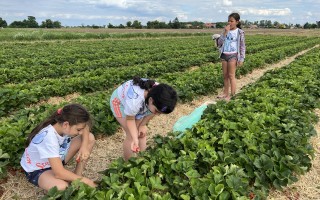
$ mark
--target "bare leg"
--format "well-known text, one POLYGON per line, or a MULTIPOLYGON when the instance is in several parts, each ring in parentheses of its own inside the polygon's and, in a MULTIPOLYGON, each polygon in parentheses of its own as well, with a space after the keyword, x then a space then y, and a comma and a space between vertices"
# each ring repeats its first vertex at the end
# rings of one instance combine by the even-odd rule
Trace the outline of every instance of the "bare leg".
MULTIPOLYGON (((65 161, 66 163, 70 161, 70 159, 74 157, 79 150, 81 146, 82 142, 82 138, 80 135, 72 139, 70 146, 70 147, 66 156, 65 161)), ((86 160, 83 160, 78 163, 77 164, 74 172, 76 173, 76 174, 81 176, 84 170, 85 166, 87 162, 86 160)), ((90 153, 92 152, 93 147, 95 143, 95 138, 93 134, 91 132, 89 135, 88 147, 87 147, 90 153)))
MULTIPOLYGON (((147 146, 146 143, 147 139, 146 135, 142 136, 139 135, 138 140, 139 138, 139 143, 140 151, 145 151, 147 146)), ((136 121, 136 124, 138 128, 139 126, 142 121, 143 120, 138 120, 140 121, 136 121)))
POLYGON ((63 190, 67 188, 69 184, 69 183, 63 180, 55 178, 55 177, 52 170, 48 170, 44 172, 40 175, 38 182, 39 186, 39 187, 47 191, 52 188, 52 187, 57 186, 58 190, 63 190))
POLYGON ((126 120, 126 118, 116 118, 117 120, 120 124, 126 135, 125 139, 123 143, 123 149, 124 159, 127 160, 131 157, 135 155, 134 154, 132 150, 131 149, 131 145, 133 141, 133 140, 131 136, 127 127, 126 120))
MULTIPOLYGON (((117 120, 120 124, 126 135, 125 139, 123 143, 123 147, 124 159, 127 160, 131 157, 135 156, 135 154, 132 150, 131 147, 131 143, 132 145, 133 140, 129 131, 127 127, 126 120, 126 118, 116 118, 117 120)), ((146 148, 146 137, 139 137, 139 146, 141 151, 145 150, 146 148)), ((138 127, 142 120, 136 120, 136 126, 138 127)))
POLYGON ((229 81, 228 66, 228 62, 226 61, 222 61, 222 65, 223 75, 224 85, 223 96, 222 98, 229 96, 229 81))
POLYGON ((233 59, 228 62, 228 74, 230 82, 231 88, 231 96, 234 96, 236 92, 236 77, 235 79, 236 66, 237 62, 236 59, 233 59))

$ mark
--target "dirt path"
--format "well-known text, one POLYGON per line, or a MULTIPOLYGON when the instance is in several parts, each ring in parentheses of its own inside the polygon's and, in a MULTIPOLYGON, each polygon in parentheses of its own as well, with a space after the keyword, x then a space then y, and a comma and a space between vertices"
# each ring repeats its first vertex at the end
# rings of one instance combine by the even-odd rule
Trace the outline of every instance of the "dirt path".
MULTIPOLYGON (((291 186, 283 192, 277 191, 271 193, 268 199, 316 199, 320 199, 320 139, 319 136, 312 139, 312 143, 316 150, 316 156, 313 162, 314 165, 311 171, 301 178, 298 182, 291 186)), ((84 176, 94 179, 99 179, 101 175, 96 172, 106 169, 111 161, 116 159, 122 155, 122 142, 124 138, 123 132, 119 131, 111 137, 97 139, 96 145, 87 166, 84 176)), ((168 132, 171 131, 174 124, 181 116, 189 114, 197 107, 207 101, 217 100, 216 98, 217 94, 210 94, 207 96, 202 96, 189 103, 183 104, 179 104, 176 108, 174 112, 168 115, 162 115, 158 116, 149 123, 149 140, 150 143, 152 136, 157 134, 164 135, 168 132)), ((25 176, 21 173, 17 173, 14 175, 10 174, 7 183, 1 185, 5 191, 0 199, 0 200, 15 199, 39 199, 44 196, 44 192, 40 189, 35 187, 26 181, 25 176)), ((237 86, 238 92, 244 86, 256 81, 258 79, 268 70, 279 68, 290 63, 299 55, 306 53, 308 49, 275 64, 266 66, 264 69, 258 69, 247 75, 237 80, 237 86)), ((320 123, 318 123, 316 127, 318 134, 320 131, 320 123)), ((67 166, 72 168, 75 163, 72 163, 67 166)), ((318 116, 320 116, 320 110, 316 110, 318 116)), ((218 92, 219 94, 223 91, 219 88, 218 92)))

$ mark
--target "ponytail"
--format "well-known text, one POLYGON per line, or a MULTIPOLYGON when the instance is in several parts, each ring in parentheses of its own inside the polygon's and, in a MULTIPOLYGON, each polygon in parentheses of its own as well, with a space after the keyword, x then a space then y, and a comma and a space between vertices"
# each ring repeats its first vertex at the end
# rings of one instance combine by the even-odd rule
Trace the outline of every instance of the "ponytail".
POLYGON ((28 146, 36 134, 37 134, 44 128, 51 124, 52 125, 53 125, 57 123, 63 124, 62 123, 68 121, 70 126, 75 125, 81 123, 88 123, 89 126, 91 126, 91 119, 90 115, 86 109, 82 106, 79 104, 70 104, 61 108, 56 111, 50 116, 45 120, 33 129, 27 139, 26 145, 28 146))
POLYGON ((135 76, 133 79, 133 83, 134 85, 138 85, 141 89, 149 90, 150 89, 154 86, 155 86, 155 82, 154 80, 144 79, 139 78, 141 77, 135 76))

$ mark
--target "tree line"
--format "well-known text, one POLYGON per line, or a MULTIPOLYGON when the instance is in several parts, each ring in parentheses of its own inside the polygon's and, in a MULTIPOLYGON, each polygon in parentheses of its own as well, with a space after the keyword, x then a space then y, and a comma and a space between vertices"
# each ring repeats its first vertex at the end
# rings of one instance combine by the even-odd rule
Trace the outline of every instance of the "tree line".
POLYGON ((50 19, 46 19, 45 21, 42 21, 41 25, 39 25, 34 16, 28 16, 28 18, 23 20, 24 21, 14 21, 10 24, 8 26, 7 22, 0 17, 0 27, 7 28, 5 27, 16 28, 61 28, 61 22, 57 21, 54 21, 50 19))
MULTIPOLYGON (((185 29, 189 28, 193 29, 214 28, 223 28, 228 22, 220 22, 212 23, 212 27, 208 26, 206 23, 197 21, 189 22, 180 22, 177 17, 168 23, 164 22, 161 22, 157 20, 153 21, 148 21, 146 25, 142 25, 140 21, 136 20, 132 21, 128 21, 125 25, 121 24, 119 25, 114 25, 110 23, 108 25, 100 26, 94 25, 80 26, 76 27, 99 28, 123 28, 144 29, 142 28, 151 29, 185 29)), ((308 22, 303 25, 298 24, 294 24, 288 23, 290 24, 281 23, 276 21, 272 22, 271 20, 263 20, 251 22, 247 20, 241 20, 242 27, 247 28, 255 27, 258 28, 278 28, 282 29, 291 28, 298 28, 311 29, 320 28, 320 21, 316 21, 316 23, 308 23, 308 22)), ((28 18, 21 21, 15 21, 8 25, 7 22, 0 17, 0 27, 19 28, 62 28, 61 22, 49 19, 43 20, 40 26, 34 16, 28 16, 28 18)))

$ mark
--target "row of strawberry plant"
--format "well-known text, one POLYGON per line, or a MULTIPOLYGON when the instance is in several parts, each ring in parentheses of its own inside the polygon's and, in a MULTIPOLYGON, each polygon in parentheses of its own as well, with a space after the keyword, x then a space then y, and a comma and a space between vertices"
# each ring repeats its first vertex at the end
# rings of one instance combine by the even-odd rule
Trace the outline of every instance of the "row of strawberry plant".
MULTIPOLYGON (((21 152, 23 150, 22 146, 25 137, 37 123, 38 123, 48 114, 46 110, 52 111, 62 105, 57 106, 44 105, 34 108, 24 109, 17 112, 12 116, 1 120, 0 135, 0 149, 7 149, 7 151, 11 156, 10 163, 17 165, 18 156, 17 152, 21 152)), ((217 65, 206 65, 196 70, 170 74, 171 73, 159 75, 155 73, 154 77, 158 77, 161 82, 167 82, 172 85, 177 89, 180 99, 186 101, 191 100, 196 95, 202 95, 220 88, 223 84, 220 65, 216 64, 217 65)), ((88 106, 95 119, 94 132, 99 133, 112 134, 115 129, 116 125, 109 109, 108 100, 110 92, 101 91, 103 92, 98 92, 88 95, 84 95, 76 100, 75 101, 88 106)), ((246 63, 242 68, 247 68, 260 67, 261 61, 256 64, 252 63, 246 63)), ((141 76, 143 76, 145 70, 134 71, 141 76)), ((156 71, 166 71, 160 68, 156 71)))
MULTIPOLYGON (((105 54, 103 57, 97 58, 91 60, 83 58, 79 58, 74 64, 62 65, 58 65, 54 63, 50 63, 50 60, 47 60, 47 63, 39 63, 38 65, 30 67, 27 66, 14 68, 15 69, 0 68, 1 76, 2 80, 2 84, 17 84, 28 83, 32 81, 36 81, 40 79, 47 78, 53 79, 57 78, 80 77, 89 71, 91 72, 98 70, 113 68, 130 67, 135 65, 139 65, 148 64, 152 65, 159 62, 163 62, 172 60, 172 58, 176 58, 183 59, 187 60, 188 55, 199 55, 199 57, 203 55, 207 55, 207 62, 216 62, 218 57, 217 52, 212 48, 206 48, 202 47, 200 48, 196 48, 178 51, 172 49, 164 51, 159 50, 156 54, 152 54, 149 52, 145 52, 140 55, 135 52, 117 55, 115 54, 109 56, 105 54)), ((13 64, 20 65, 17 61, 13 64)), ((59 60, 59 57, 55 58, 59 60)))
MULTIPOLYGON (((163 60, 173 57, 179 57, 183 55, 188 55, 202 52, 208 54, 216 54, 218 53, 213 46, 213 42, 207 38, 186 38, 177 40, 167 39, 155 40, 123 41, 94 41, 96 42, 88 41, 83 42, 43 43, 19 44, 2 46, 2 55, 3 59, 0 58, 0 84, 9 83, 18 83, 31 81, 44 78, 54 78, 67 76, 79 72, 84 72, 88 70, 94 70, 100 68, 127 66, 163 60)), ((252 40, 250 36, 247 42, 249 47, 247 53, 255 52, 274 46, 278 46, 280 41, 288 44, 295 43, 298 39, 295 37, 285 37, 287 38, 278 37, 266 45, 265 43, 255 45, 249 44, 252 40)))
POLYGON ((112 38, 117 39, 121 38, 125 39, 134 38, 147 38, 170 37, 176 37, 197 36, 201 36, 210 35, 210 33, 200 32, 157 32, 159 31, 153 32, 134 32, 126 31, 122 33, 121 32, 115 33, 109 33, 103 30, 96 32, 86 32, 86 30, 75 30, 69 29, 51 30, 53 29, 48 30, 44 29, 40 30, 28 29, 14 29, 8 28, 10 29, 5 29, 1 30, 0 35, 0 39, 3 41, 39 41, 58 40, 76 40, 99 39, 103 39, 112 38))
POLYGON ((121 158, 112 162, 109 168, 105 170, 98 188, 91 188, 79 182, 75 182, 63 192, 51 189, 46 198, 56 199, 60 198, 65 199, 77 198, 92 199, 221 199, 266 199, 270 189, 274 187, 279 189, 298 180, 297 176, 305 173, 311 168, 311 160, 314 151, 309 141, 310 137, 316 134, 313 124, 317 121, 317 116, 311 111, 316 107, 320 108, 319 102, 320 74, 320 49, 319 47, 286 67, 278 70, 269 72, 260 80, 256 83, 246 87, 243 91, 229 102, 221 101, 214 105, 208 106, 201 120, 180 139, 174 137, 176 133, 172 133, 167 137, 155 137, 156 145, 126 162, 121 158), (317 58, 315 62, 312 58, 317 58))
MULTIPOLYGON (((96 70, 92 72, 88 72, 79 77, 73 77, 66 79, 46 79, 28 84, 4 85, 0 90, 0 103, 3 105, 0 109, 0 116, 3 116, 14 110, 20 109, 26 106, 44 99, 46 99, 52 96, 61 96, 75 92, 86 93, 100 90, 104 90, 122 82, 124 80, 129 79, 132 74, 140 73, 146 77, 156 77, 164 73, 170 73, 183 70, 189 66, 200 65, 208 61, 207 55, 203 54, 201 55, 203 56, 197 55, 188 56, 188 60, 178 58, 161 62, 156 62, 157 64, 153 66, 148 64, 140 66, 132 67, 123 69, 120 73, 118 69, 96 70)), ((279 60, 278 56, 280 55, 289 56, 318 42, 318 40, 308 40, 310 41, 298 43, 290 47, 283 47, 275 48, 268 56, 272 56, 273 61, 279 60)), ((263 55, 262 62, 267 56, 263 55)), ((252 66, 253 69, 256 66, 252 66)))
POLYGON ((18 43, 3 45, 1 48, 1 68, 12 69, 21 66, 14 64, 15 58, 18 58, 19 63, 23 66, 28 67, 32 67, 39 64, 44 64, 65 65, 74 64, 79 59, 83 59, 92 60, 107 57, 111 57, 115 55, 123 55, 127 56, 133 53, 140 56, 157 54, 160 52, 174 49, 181 51, 200 47, 199 42, 207 46, 204 42, 204 38, 193 37, 195 38, 172 39, 165 38, 157 40, 123 40, 115 41, 111 40, 91 41, 85 41, 59 42, 55 43, 49 42, 25 43, 18 43))

